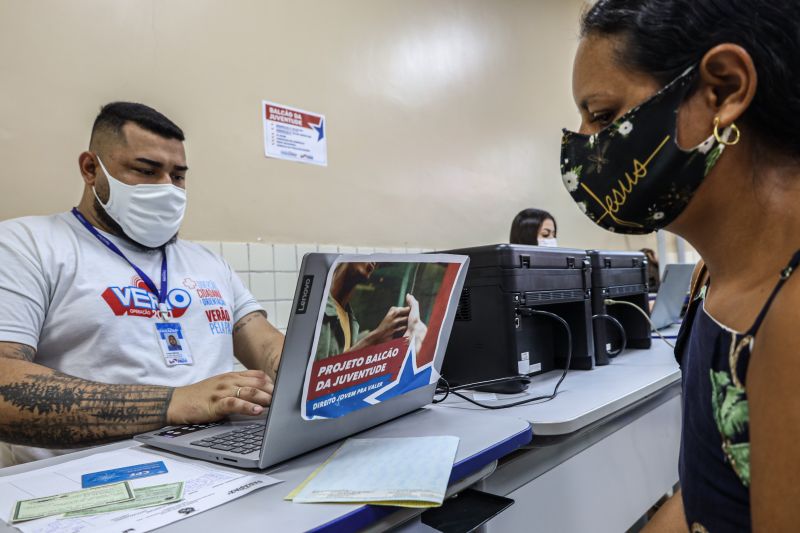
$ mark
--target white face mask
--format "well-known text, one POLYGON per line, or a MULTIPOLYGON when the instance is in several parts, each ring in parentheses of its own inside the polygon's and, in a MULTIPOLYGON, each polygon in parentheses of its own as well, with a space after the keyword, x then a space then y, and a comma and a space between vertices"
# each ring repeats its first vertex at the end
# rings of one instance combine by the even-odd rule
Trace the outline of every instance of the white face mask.
POLYGON ((557 247, 558 246, 556 238, 541 238, 541 237, 537 239, 537 241, 539 246, 553 247, 557 247))
POLYGON ((171 239, 178 231, 184 216, 186 204, 186 190, 171 184, 150 184, 128 185, 112 177, 98 156, 98 161, 108 180, 109 186, 109 198, 106 204, 101 201, 93 188, 95 196, 111 218, 118 223, 124 232, 129 238, 142 245, 153 248, 160 247, 171 239))

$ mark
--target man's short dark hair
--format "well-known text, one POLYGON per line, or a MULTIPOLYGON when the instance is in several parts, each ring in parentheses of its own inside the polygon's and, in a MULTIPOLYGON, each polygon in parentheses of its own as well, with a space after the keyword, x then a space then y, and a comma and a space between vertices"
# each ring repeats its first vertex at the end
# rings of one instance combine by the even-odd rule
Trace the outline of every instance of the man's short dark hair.
POLYGON ((116 136, 121 136, 123 126, 129 122, 133 123, 144 129, 167 139, 185 140, 184 133, 177 125, 164 115, 152 108, 143 104, 127 102, 113 102, 103 106, 95 120, 92 131, 92 140, 99 132, 110 133, 116 136))

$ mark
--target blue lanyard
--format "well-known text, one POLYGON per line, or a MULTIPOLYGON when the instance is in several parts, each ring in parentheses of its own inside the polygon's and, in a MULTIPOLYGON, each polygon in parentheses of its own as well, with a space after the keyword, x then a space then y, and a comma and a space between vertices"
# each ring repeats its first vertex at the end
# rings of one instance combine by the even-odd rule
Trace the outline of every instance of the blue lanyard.
POLYGON ((159 290, 149 276, 145 273, 125 256, 123 252, 111 241, 104 236, 93 226, 86 219, 75 207, 71 212, 80 221, 83 226, 103 244, 109 249, 127 262, 145 283, 152 293, 158 297, 159 309, 164 320, 167 320, 169 313, 169 309, 166 304, 168 289, 167 264, 167 256, 165 248, 162 248, 161 283, 159 290))

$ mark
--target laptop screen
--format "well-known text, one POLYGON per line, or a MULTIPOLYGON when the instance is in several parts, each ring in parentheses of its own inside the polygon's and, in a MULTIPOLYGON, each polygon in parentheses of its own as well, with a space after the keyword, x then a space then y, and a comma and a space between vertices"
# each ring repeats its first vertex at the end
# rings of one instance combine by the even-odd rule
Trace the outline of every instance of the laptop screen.
POLYGON ((442 326, 450 305, 461 265, 457 263, 392 261, 386 262, 356 262, 344 259, 334 262, 328 273, 304 380, 301 403, 301 415, 306 420, 338 418, 436 382, 439 378, 435 358, 439 344, 448 340, 442 338, 442 326))
POLYGON ((663 276, 651 314, 651 321, 654 329, 661 329, 667 327, 676 322, 680 321, 680 313, 688 294, 695 265, 691 264, 676 264, 666 264, 663 276))

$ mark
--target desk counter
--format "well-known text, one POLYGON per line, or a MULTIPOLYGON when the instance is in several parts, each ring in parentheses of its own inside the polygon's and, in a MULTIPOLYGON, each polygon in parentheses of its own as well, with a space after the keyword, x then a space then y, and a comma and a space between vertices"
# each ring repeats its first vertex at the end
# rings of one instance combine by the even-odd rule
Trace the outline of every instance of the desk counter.
MULTIPOLYGON (((367 505, 323 504, 295 504, 283 499, 291 490, 298 485, 341 444, 337 443, 285 462, 264 472, 285 482, 253 493, 201 514, 169 525, 159 531, 195 533, 199 531, 228 531, 235 524, 236 531, 353 531, 365 528, 385 529, 409 519, 422 511, 367 505)), ((512 417, 498 416, 493 413, 454 413, 449 411, 424 408, 366 431, 356 436, 367 438, 454 435, 461 439, 450 479, 452 493, 492 473, 497 460, 531 442, 531 431, 529 423, 512 417)), ((92 454, 96 450, 87 450, 68 455, 0 470, 0 476, 18 473, 68 460, 72 456, 84 456, 92 454)), ((131 440, 95 449, 100 451, 138 445, 131 440)), ((0 532, 17 531, 0 520, 0 532)))
MULTIPOLYGON (((680 381, 680 369, 674 358, 673 350, 661 340, 653 340, 653 346, 647 350, 629 350, 611 360, 611 364, 595 368, 589 371, 577 370, 570 371, 561 385, 558 396, 552 400, 535 402, 494 412, 502 415, 518 417, 531 423, 535 437, 562 435, 573 433, 630 406, 654 393, 680 381)), ((551 371, 546 374, 534 377, 527 391, 513 395, 499 395, 499 399, 481 402, 493 405, 501 405, 550 394, 561 375, 562 371, 551 371)), ((436 405, 446 408, 465 410, 482 410, 463 399, 451 395, 446 401, 436 405)))
MULTIPOLYGON (((678 457, 681 421, 680 372, 671 348, 655 338, 651 350, 627 350, 608 365, 589 371, 569 371, 555 399, 491 412, 499 416, 516 416, 532 424, 535 435, 531 445, 501 461, 495 473, 479 483, 477 488, 514 499, 516 503, 488 524, 486 532, 532 531, 613 533, 626 530, 678 482, 678 457)), ((528 392, 488 402, 496 405, 551 393, 561 373, 556 371, 534 378, 528 392)), ((450 398, 438 408, 444 410, 464 412, 480 409, 459 398, 450 398)))

